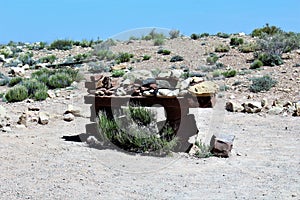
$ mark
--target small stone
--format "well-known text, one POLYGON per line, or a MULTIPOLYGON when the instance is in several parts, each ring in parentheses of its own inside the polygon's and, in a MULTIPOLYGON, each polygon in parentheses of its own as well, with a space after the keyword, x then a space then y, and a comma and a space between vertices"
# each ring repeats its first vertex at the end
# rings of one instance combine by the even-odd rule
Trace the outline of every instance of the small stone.
POLYGON ((233 143, 235 136, 233 135, 217 134, 219 135, 213 135, 210 142, 210 145, 212 149, 211 151, 214 155, 224 157, 229 157, 230 154, 233 146, 233 143))
POLYGON ((63 117, 64 121, 70 122, 74 120, 75 118, 73 114, 69 113, 68 114, 64 114, 64 119, 63 117))
POLYGON ((39 124, 45 125, 49 123, 50 116, 49 113, 45 112, 39 112, 39 122, 38 120, 39 124))
POLYGON ((80 117, 81 115, 81 108, 75 106, 71 104, 69 104, 67 110, 63 113, 66 114, 71 113, 73 115, 77 117, 80 117))
POLYGON ((264 107, 268 106, 268 102, 267 98, 263 98, 261 101, 261 106, 264 107))
POLYGON ((244 107, 240 104, 236 102, 230 101, 228 102, 227 102, 225 107, 227 111, 232 112, 242 112, 244 109, 244 107))
POLYGON ((23 124, 17 124, 16 127, 18 129, 25 129, 27 127, 23 124))
POLYGON ((27 117, 26 113, 23 113, 19 118, 18 122, 17 123, 17 124, 26 126, 27 122, 27 117))
POLYGON ((11 127, 7 126, 3 126, 5 127, 2 127, 2 131, 5 132, 11 132, 12 131, 11 127))
POLYGON ((52 98, 55 98, 56 96, 53 90, 49 90, 47 91, 48 97, 52 98))
POLYGON ((261 103, 259 102, 246 102, 241 105, 244 107, 244 111, 248 113, 257 113, 261 111, 262 107, 261 108, 261 103))
POLYGON ((40 107, 38 106, 31 105, 28 107, 28 111, 40 111, 40 107))
POLYGON ((275 115, 280 115, 278 114, 282 113, 283 109, 284 111, 283 107, 279 106, 274 106, 276 107, 273 107, 268 110, 268 114, 275 115))

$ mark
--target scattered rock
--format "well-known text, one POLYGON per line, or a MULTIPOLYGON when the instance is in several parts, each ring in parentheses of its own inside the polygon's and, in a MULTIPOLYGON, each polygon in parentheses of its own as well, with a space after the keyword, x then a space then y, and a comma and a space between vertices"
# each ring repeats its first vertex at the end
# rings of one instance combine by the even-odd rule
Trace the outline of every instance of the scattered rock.
POLYGON ((157 97, 164 98, 164 97, 167 98, 173 97, 177 97, 179 93, 179 89, 174 90, 166 89, 159 89, 157 92, 157 97))
POLYGON ((49 113, 45 112, 39 112, 39 119, 38 123, 44 125, 48 124, 49 122, 50 117, 49 113))
POLYGON ((263 107, 267 107, 268 106, 268 102, 267 98, 263 98, 261 101, 261 106, 263 107))
POLYGON ((171 88, 171 84, 166 80, 157 80, 156 83, 157 81, 158 88, 171 88))
POLYGON ((53 98, 57 97, 56 96, 54 91, 53 90, 49 90, 47 91, 48 97, 53 98))
POLYGON ((160 72, 158 75, 158 78, 167 78, 171 77, 172 72, 170 71, 162 71, 164 72, 160 72))
POLYGON ((244 111, 248 113, 257 113, 261 111, 262 107, 261 108, 261 103, 259 102, 246 102, 241 105, 244 107, 244 111))
POLYGON ((24 113, 19 117, 18 123, 17 121, 17 124, 27 126, 27 115, 28 114, 24 113))
POLYGON ((225 107, 227 111, 232 112, 242 112, 244 109, 244 107, 240 104, 236 102, 230 101, 228 102, 226 102, 226 106, 225 107))
POLYGON ((28 111, 40 111, 40 107, 38 106, 31 105, 28 107, 28 111))
POLYGON ((235 137, 234 135, 229 135, 221 134, 219 135, 213 135, 211 139, 210 144, 212 150, 211 151, 214 155, 224 157, 229 157, 231 151, 233 146, 233 142, 235 137))
POLYGON ((282 113, 284 109, 283 107, 279 106, 275 106, 273 107, 268 110, 268 114, 274 115, 278 115, 282 113))
POLYGON ((300 102, 299 102, 295 104, 295 109, 296 107, 294 114, 293 112, 293 116, 300 116, 300 102))
POLYGON ((74 106, 71 104, 69 104, 66 111, 65 110, 64 114, 69 114, 70 113, 75 116, 78 117, 82 116, 81 115, 81 108, 74 106))
POLYGON ((64 121, 70 122, 74 120, 75 118, 73 114, 71 113, 67 113, 69 114, 64 114, 64 119, 63 117, 64 121))
POLYGON ((124 63, 117 65, 111 67, 112 72, 114 70, 120 70, 127 69, 127 65, 124 63))

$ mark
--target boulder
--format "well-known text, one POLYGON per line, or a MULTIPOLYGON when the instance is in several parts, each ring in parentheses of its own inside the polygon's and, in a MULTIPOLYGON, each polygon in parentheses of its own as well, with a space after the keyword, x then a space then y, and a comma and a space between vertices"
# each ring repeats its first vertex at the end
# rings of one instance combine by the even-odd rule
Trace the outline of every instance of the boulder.
POLYGON ((167 98, 176 97, 179 95, 179 89, 174 90, 166 89, 158 89, 157 93, 157 97, 163 98, 167 98))
POLYGON ((188 90, 189 92, 196 96, 207 96, 213 94, 217 92, 219 87, 218 86, 216 83, 209 81, 205 81, 200 83, 193 85, 195 86, 190 86, 188 90))
POLYGON ((226 101, 226 105, 225 107, 227 111, 232 112, 242 112, 244 109, 244 107, 239 103, 231 101, 227 102, 226 101))
POLYGON ((167 78, 171 77, 172 72, 170 71, 162 71, 164 72, 160 72, 158 75, 158 78, 167 78))
POLYGON ((284 109, 283 107, 279 106, 274 106, 268 110, 268 114, 274 115, 278 115, 282 113, 284 109))

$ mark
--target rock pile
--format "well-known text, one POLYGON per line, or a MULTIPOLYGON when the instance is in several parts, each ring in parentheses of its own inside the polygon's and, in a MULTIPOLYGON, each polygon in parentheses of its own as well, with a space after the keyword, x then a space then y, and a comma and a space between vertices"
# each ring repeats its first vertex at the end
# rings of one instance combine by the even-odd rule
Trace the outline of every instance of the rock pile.
POLYGON ((156 78, 149 70, 138 70, 130 72, 125 74, 124 78, 114 78, 110 76, 100 75, 96 82, 96 90, 95 95, 100 96, 128 96, 126 95, 134 96, 157 97, 164 98, 168 98, 184 96, 188 94, 191 94, 195 96, 209 96, 218 92, 218 87, 215 83, 210 81, 206 81, 202 78, 196 77, 190 77, 185 79, 181 78, 184 71, 175 69, 167 72, 161 72, 156 78))

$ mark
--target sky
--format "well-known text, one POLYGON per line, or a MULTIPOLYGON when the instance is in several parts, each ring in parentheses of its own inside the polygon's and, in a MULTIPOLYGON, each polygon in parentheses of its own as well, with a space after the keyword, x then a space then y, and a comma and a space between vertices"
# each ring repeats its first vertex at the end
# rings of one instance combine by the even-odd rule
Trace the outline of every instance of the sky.
POLYGON ((193 33, 204 33, 215 34, 219 32, 232 33, 237 33, 242 32, 249 34, 253 29, 263 27, 266 23, 277 26, 286 31, 300 32, 300 19, 299 15, 300 5, 300 0, 153 0, 149 1, 145 0, 109 0, 105 1, 101 0, 3 0, 0 4, 1 8, 0 15, 0 44, 6 44, 10 41, 21 42, 51 42, 57 39, 88 40, 94 40, 98 39, 105 40, 122 32, 134 29, 140 29, 146 27, 166 28, 172 30, 179 30, 181 34, 189 36, 193 33))

